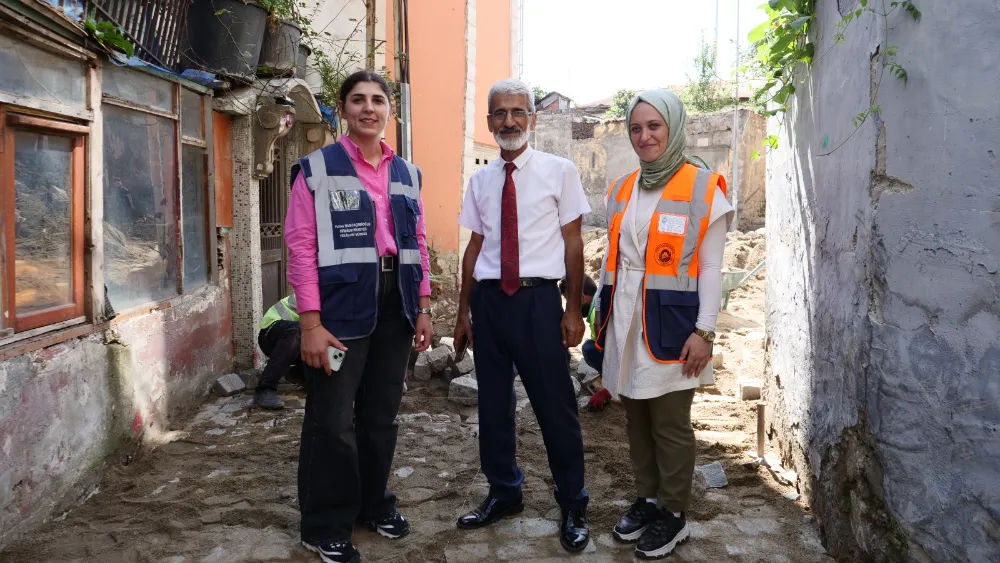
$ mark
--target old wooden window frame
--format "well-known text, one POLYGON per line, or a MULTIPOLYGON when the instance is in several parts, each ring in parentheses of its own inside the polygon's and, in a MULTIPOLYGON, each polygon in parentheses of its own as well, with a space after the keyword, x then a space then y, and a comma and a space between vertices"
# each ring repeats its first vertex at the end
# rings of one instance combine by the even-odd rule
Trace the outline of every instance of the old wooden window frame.
POLYGON ((5 106, 0 106, 0 125, 2 132, 0 143, 0 218, 5 239, 0 252, 0 275, 3 279, 2 322, 5 331, 19 333, 83 317, 85 276, 84 265, 84 240, 86 165, 86 145, 89 127, 51 118, 28 115, 13 111, 5 106), (72 284, 72 302, 67 304, 21 315, 17 312, 15 208, 15 140, 18 131, 29 131, 70 139, 72 144, 70 236, 72 284))

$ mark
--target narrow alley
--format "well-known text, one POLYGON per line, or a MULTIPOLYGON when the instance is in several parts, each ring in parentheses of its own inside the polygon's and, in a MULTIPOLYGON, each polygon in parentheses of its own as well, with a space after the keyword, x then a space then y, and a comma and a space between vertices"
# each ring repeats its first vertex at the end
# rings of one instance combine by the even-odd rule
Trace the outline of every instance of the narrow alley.
MULTIPOLYGON (((212 400, 166 444, 123 459, 90 489, 84 502, 0 553, 0 562, 201 563, 241 561, 311 561, 315 558, 298 545, 296 470, 305 394, 290 384, 281 390, 288 409, 275 414, 253 407, 250 393, 212 400)), ((412 380, 399 415, 400 435, 390 486, 400 499, 400 508, 414 526, 410 537, 391 542, 357 526, 356 539, 366 561, 464 563, 496 561, 632 561, 631 547, 615 543, 609 531, 632 500, 633 490, 623 409, 615 402, 602 412, 582 412, 593 541, 583 556, 567 555, 557 540, 558 512, 551 494, 552 484, 537 423, 519 382, 519 460, 525 472, 525 513, 489 529, 469 532, 456 529, 453 521, 486 494, 486 482, 479 470, 476 409, 448 401, 448 383, 436 376, 426 383, 412 380)), ((737 378, 760 376, 763 370, 763 272, 735 292, 720 320, 722 369, 717 371, 717 385, 700 389, 693 410, 698 441, 698 465, 721 462, 729 485, 707 490, 699 479, 691 518, 693 539, 678 549, 675 560, 690 562, 740 561, 750 563, 806 563, 828 561, 815 522, 793 487, 784 485, 747 455, 756 445, 756 401, 737 400, 737 378)), ((733 234, 727 258, 730 264, 754 265, 763 259, 763 236, 733 234)))

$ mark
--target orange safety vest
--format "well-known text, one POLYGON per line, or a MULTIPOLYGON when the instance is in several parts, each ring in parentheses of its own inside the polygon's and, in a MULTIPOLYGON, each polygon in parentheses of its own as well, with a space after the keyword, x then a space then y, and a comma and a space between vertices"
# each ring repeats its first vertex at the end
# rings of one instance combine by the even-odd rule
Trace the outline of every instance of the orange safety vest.
MULTIPOLYGON (((643 336, 650 355, 659 363, 678 363, 684 344, 694 331, 699 308, 698 285, 699 249, 709 225, 716 186, 726 193, 726 182, 722 176, 686 162, 668 182, 652 216, 645 256, 645 272, 643 284, 643 336)), ((609 245, 597 300, 598 331, 596 345, 599 350, 604 349, 608 323, 612 313, 621 226, 639 171, 635 171, 618 179, 609 187, 607 208, 609 229, 609 245)))

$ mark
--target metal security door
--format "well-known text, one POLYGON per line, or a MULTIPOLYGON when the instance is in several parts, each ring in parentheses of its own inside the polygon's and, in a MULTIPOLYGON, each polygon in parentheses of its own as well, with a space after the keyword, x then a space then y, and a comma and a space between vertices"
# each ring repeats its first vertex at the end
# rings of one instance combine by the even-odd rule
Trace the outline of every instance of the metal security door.
POLYGON ((273 170, 269 176, 259 182, 260 211, 261 276, 263 304, 261 309, 265 311, 287 294, 286 269, 286 255, 284 239, 284 223, 288 201, 287 175, 283 161, 284 139, 280 139, 275 145, 273 170))

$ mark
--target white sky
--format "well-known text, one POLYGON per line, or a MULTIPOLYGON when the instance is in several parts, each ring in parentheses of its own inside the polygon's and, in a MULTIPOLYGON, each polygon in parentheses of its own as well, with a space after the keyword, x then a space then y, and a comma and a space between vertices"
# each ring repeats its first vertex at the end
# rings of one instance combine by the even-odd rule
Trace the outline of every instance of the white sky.
MULTIPOLYGON (((523 0, 523 80, 531 85, 557 91, 571 98, 578 104, 585 104, 611 95, 619 88, 641 89, 687 83, 689 76, 694 76, 693 62, 702 34, 710 44, 715 38, 715 0, 523 0)), ((740 45, 745 49, 747 33, 767 17, 758 7, 766 0, 718 0, 719 10, 719 67, 716 73, 723 79, 730 80, 736 56, 735 45, 738 4, 740 45)))

